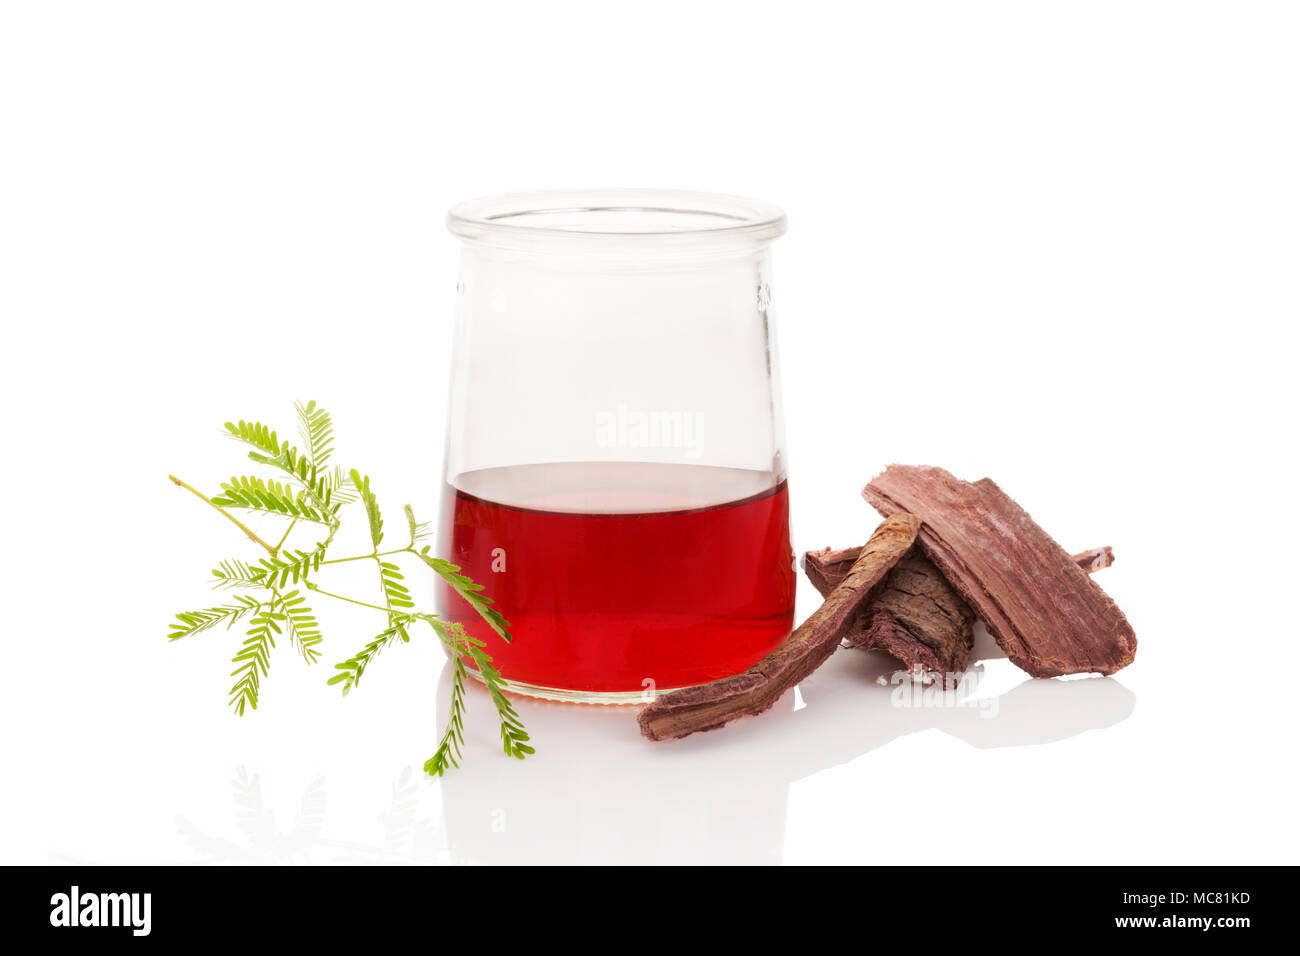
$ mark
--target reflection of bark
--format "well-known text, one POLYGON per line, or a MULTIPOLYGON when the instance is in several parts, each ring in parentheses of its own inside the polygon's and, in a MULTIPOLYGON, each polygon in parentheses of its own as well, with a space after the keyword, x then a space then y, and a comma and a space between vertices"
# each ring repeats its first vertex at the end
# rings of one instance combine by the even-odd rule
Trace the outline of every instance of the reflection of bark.
MULTIPOLYGON (((790 694, 765 716, 737 721, 721 734, 701 734, 660 746, 639 739, 631 708, 552 704, 520 698, 516 701, 539 752, 524 763, 503 759, 482 728, 491 726, 495 714, 480 687, 471 687, 467 724, 471 739, 463 769, 441 780, 446 829, 453 861, 581 863, 616 862, 780 862, 783 849, 789 784, 874 751, 902 736, 937 728, 980 749, 1048 743, 1124 721, 1134 709, 1134 695, 1112 678, 1089 678, 1066 681, 1026 681, 986 705, 936 709, 895 707, 893 687, 876 683, 892 674, 897 664, 879 653, 838 654, 799 687, 807 705, 796 711, 790 694)), ((450 686, 444 673, 436 713, 443 713, 450 686)))

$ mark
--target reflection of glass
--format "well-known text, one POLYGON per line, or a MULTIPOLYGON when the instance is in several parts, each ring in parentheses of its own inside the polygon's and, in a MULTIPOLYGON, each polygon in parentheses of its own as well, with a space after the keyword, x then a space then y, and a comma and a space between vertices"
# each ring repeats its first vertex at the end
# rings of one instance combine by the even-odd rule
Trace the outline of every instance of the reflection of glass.
POLYGON ((503 675, 520 691, 566 700, 619 701, 737 673, 765 656, 791 629, 795 585, 789 536, 783 425, 771 322, 770 241, 784 232, 784 215, 766 204, 723 196, 655 191, 608 191, 507 196, 462 203, 449 213, 450 229, 464 240, 449 410, 444 505, 438 551, 483 585, 512 623, 513 645, 498 640, 450 591, 441 594, 442 612, 485 639, 503 675))
MULTIPOLYGON (((881 750, 907 736, 935 730, 980 750, 1048 744, 1124 722, 1134 711, 1135 695, 1112 677, 1054 681, 1026 679, 1006 663, 1003 673, 1012 688, 982 704, 970 700, 947 706, 900 706, 894 676, 898 663, 881 652, 842 651, 801 685, 804 707, 788 694, 764 717, 670 744, 639 742, 635 725, 623 708, 580 709, 520 701, 520 711, 544 758, 519 762, 495 758, 484 749, 466 769, 441 779, 440 790, 451 861, 487 864, 764 864, 818 859, 857 864, 887 861, 898 855, 887 828, 867 839, 885 821, 907 813, 913 796, 905 784, 878 797, 870 814, 846 805, 838 825, 845 838, 840 845, 810 844, 797 835, 815 826, 808 801, 792 803, 792 785, 853 761, 856 769, 835 780, 862 783, 896 771, 898 756, 881 750)), ((494 711, 483 695, 470 695, 470 725, 491 721, 494 711)), ((448 668, 439 682, 437 712, 445 708, 452 685, 448 668)))

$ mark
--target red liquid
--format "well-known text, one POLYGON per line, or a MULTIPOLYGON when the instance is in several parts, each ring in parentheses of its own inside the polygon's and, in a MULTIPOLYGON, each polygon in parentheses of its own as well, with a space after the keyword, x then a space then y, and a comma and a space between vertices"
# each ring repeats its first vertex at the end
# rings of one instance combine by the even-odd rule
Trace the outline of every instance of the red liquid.
POLYGON ((707 466, 624 463, 570 463, 491 469, 462 475, 445 493, 450 512, 441 525, 438 551, 482 585, 511 623, 512 644, 499 639, 450 588, 439 589, 440 612, 483 639, 505 678, 538 687, 585 692, 641 692, 651 680, 659 690, 705 682, 740 672, 762 658, 789 634, 793 619, 795 580, 789 535, 787 483, 773 484, 769 474, 707 466))

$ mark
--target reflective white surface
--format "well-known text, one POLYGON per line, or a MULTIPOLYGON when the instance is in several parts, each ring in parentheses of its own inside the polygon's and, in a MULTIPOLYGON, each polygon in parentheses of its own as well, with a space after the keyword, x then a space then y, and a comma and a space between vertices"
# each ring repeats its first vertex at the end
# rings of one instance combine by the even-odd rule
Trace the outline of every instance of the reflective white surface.
MULTIPOLYGON (((8 787, 6 858, 60 862, 296 863, 543 862, 928 862, 937 860, 1076 863, 1286 860, 1296 853, 1296 831, 1289 819, 1293 770, 1277 749, 1295 720, 1275 688, 1232 674, 1227 656, 1197 660, 1179 646, 1179 629, 1140 628, 1139 662, 1113 678, 1030 680, 1004 658, 980 627, 977 633, 977 679, 955 696, 917 696, 884 654, 844 649, 767 714, 680 741, 652 744, 639 736, 633 709, 518 701, 539 753, 523 763, 507 759, 497 750, 493 709, 480 687, 471 683, 464 766, 438 781, 418 770, 435 743, 449 688, 441 654, 428 640, 388 649, 346 700, 322 685, 326 673, 277 656, 258 714, 237 720, 222 709, 227 634, 204 643, 167 645, 156 634, 128 661, 112 644, 81 643, 76 661, 64 656, 69 692, 31 716, 8 787)), ((1119 582, 1123 557, 1106 575, 1119 582)), ((803 589, 800 603, 816 602, 811 588, 803 589)), ((1185 630, 1189 648, 1202 641, 1185 630)))
MULTIPOLYGON (((416 661, 385 660, 337 712, 368 697, 370 706, 319 731, 341 733, 337 748, 322 747, 319 737, 291 746, 285 736, 305 731, 283 708, 265 704, 259 730, 230 719, 233 739, 224 746, 185 747, 185 733, 151 734, 148 719, 77 762, 46 768, 60 783, 46 795, 45 851, 51 861, 243 863, 446 862, 893 862, 903 859, 1072 859, 1093 861, 1144 858, 1143 847, 1177 852, 1184 844, 1175 820, 1195 808, 1198 792, 1190 788, 1154 818, 1114 812, 1126 803, 1143 803, 1146 788, 1179 793, 1177 754, 1187 742, 1160 737, 1156 715, 1141 719, 1136 695, 1121 678, 1033 681, 992 655, 966 697, 917 698, 909 681, 896 682, 891 660, 880 653, 845 650, 767 715, 674 743, 652 744, 639 737, 632 707, 589 707, 522 700, 519 705, 540 753, 520 764, 494 750, 491 706, 478 686, 472 688, 465 766, 437 782, 403 760, 424 755, 430 726, 365 743, 359 721, 397 727, 432 718, 435 683, 440 712, 448 687, 433 679, 439 658, 397 647, 416 661), (1139 777, 1124 757, 1144 737, 1154 748, 1139 777), (430 699, 412 706, 406 688, 424 683, 430 699)), ((1187 855, 1200 857, 1207 842, 1193 839, 1187 855)), ((981 633, 980 652, 996 655, 996 647, 981 633)), ((207 700, 195 712, 215 711, 207 700)))

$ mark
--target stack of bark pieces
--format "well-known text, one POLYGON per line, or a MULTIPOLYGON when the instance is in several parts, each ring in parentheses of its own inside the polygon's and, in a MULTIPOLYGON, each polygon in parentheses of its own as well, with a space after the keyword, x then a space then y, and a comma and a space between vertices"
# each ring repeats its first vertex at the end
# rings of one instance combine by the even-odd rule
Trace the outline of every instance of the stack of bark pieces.
POLYGON ((972 649, 974 619, 981 618, 1010 660, 1037 678, 1080 673, 1111 674, 1133 661, 1137 639, 1120 609, 1088 576, 1114 560, 1109 547, 1070 556, 990 479, 964 482, 938 467, 892 465, 870 482, 862 494, 886 519, 864 547, 808 553, 804 570, 826 601, 788 640, 747 672, 712 683, 669 693, 644 709, 637 718, 644 735, 658 741, 720 727, 734 718, 768 710, 784 692, 811 673, 841 644, 886 650, 906 665, 946 678, 966 670, 972 649))

